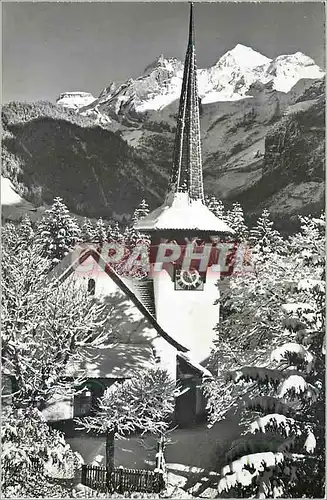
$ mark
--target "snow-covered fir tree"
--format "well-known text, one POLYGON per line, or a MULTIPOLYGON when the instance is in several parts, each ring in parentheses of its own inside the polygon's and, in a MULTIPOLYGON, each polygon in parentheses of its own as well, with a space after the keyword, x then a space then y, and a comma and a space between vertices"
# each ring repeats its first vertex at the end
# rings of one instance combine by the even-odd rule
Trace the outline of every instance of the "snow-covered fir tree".
POLYGON ((101 218, 97 220, 94 230, 94 242, 99 245, 102 245, 106 240, 107 242, 108 234, 108 229, 102 218, 101 218))
POLYGON ((126 227, 123 234, 123 239, 127 247, 131 250, 137 243, 142 237, 139 231, 135 230, 133 226, 126 226, 126 227))
POLYGON ((108 226, 108 230, 107 237, 108 241, 113 242, 117 242, 119 243, 123 241, 124 237, 123 238, 123 233, 118 222, 117 221, 109 227, 108 226))
POLYGON ((228 491, 231 496, 252 497, 322 497, 324 492, 324 405, 325 397, 324 374, 325 358, 324 335, 325 324, 324 305, 325 290, 324 277, 324 218, 301 217, 301 231, 289 239, 287 252, 283 254, 271 253, 269 259, 259 253, 254 256, 255 266, 253 276, 232 278, 229 298, 223 298, 223 303, 233 302, 231 313, 219 328, 219 337, 214 355, 221 361, 225 361, 223 356, 229 348, 229 371, 207 384, 212 423, 229 409, 243 408, 244 433, 230 445, 225 457, 225 463, 218 489, 220 496, 228 491))
POLYGON ((122 275, 130 276, 141 279, 147 275, 149 270, 149 257, 150 237, 134 228, 134 224, 140 219, 149 213, 149 207, 145 200, 143 200, 135 210, 132 217, 132 225, 126 226, 122 236, 122 241, 124 245, 125 255, 121 262, 115 266, 115 270, 122 275))
POLYGON ((212 197, 206 199, 206 204, 210 211, 212 211, 216 217, 222 220, 226 219, 225 218, 225 209, 224 205, 222 201, 217 199, 215 196, 210 196, 212 197))
POLYGON ((43 247, 45 254, 50 261, 53 267, 57 264, 75 247, 77 243, 81 241, 81 230, 75 218, 71 216, 67 207, 61 198, 57 197, 54 201, 53 205, 47 210, 38 225, 37 229, 38 241, 43 247))
POLYGON ((2 357, 3 375, 10 376, 13 386, 13 392, 11 396, 11 405, 16 408, 29 407, 43 408, 45 403, 56 393, 61 394, 70 389, 75 382, 64 377, 67 364, 73 360, 86 361, 82 348, 86 343, 91 346, 101 344, 107 335, 104 325, 104 306, 95 303, 88 293, 79 287, 67 282, 59 284, 48 275, 48 261, 42 254, 42 250, 39 245, 21 246, 13 252, 4 238, 2 244, 2 307, 1 311, 2 331, 2 357))
POLYGON ((144 198, 135 210, 132 216, 132 222, 135 223, 144 217, 149 214, 150 210, 149 211, 149 206, 145 199, 144 198))
POLYGON ((252 248, 252 249, 261 251, 267 253, 277 250, 282 250, 284 245, 283 244, 283 239, 278 231, 274 227, 274 223, 271 219, 269 211, 266 209, 264 209, 261 215, 258 219, 255 225, 250 229, 249 238, 249 242, 252 248))
POLYGON ((14 252, 16 248, 20 246, 20 242, 18 241, 18 237, 17 226, 10 222, 7 223, 2 226, 1 231, 1 241, 5 241, 6 243, 7 248, 12 252, 14 252))
POLYGON ((95 229, 94 225, 90 219, 86 218, 85 217, 83 224, 81 228, 81 239, 83 243, 93 243, 95 240, 95 229))
POLYGON ((240 204, 237 202, 233 204, 231 209, 227 211, 225 218, 226 223, 235 231, 235 236, 238 240, 243 241, 247 241, 249 231, 247 225, 245 224, 244 213, 242 208, 240 204))
POLYGON ((35 230, 34 230, 32 222, 28 215, 25 215, 20 224, 17 231, 20 244, 26 245, 26 246, 30 245, 34 242, 35 236, 35 230))

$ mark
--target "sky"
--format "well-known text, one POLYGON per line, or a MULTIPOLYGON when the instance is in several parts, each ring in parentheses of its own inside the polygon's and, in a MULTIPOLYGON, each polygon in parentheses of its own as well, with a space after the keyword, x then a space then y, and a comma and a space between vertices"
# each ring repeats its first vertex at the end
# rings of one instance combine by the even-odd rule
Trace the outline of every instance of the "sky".
MULTIPOLYGON (((62 91, 87 91, 96 96, 113 81, 118 83, 141 75, 144 69, 162 53, 167 57, 185 58, 188 24, 188 4, 183 2, 115 3, 2 3, 2 21, 3 79, 2 102, 17 100, 31 101, 48 100, 54 102, 62 91)), ((300 51, 313 58, 319 66, 324 67, 324 6, 322 2, 299 3, 201 3, 195 5, 196 46, 198 67, 202 68, 211 66, 227 51, 239 43, 250 46, 270 58, 300 51)))

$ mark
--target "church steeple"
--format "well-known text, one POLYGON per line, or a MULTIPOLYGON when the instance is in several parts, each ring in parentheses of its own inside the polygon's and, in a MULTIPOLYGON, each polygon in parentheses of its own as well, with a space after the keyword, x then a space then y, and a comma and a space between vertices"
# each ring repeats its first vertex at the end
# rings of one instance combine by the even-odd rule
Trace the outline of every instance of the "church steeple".
POLYGON ((197 83, 197 74, 195 50, 195 41, 193 11, 193 5, 191 2, 190 8, 189 31, 188 42, 185 60, 183 77, 178 116, 173 157, 173 164, 169 184, 164 203, 159 207, 133 225, 137 230, 156 233, 160 235, 173 233, 179 235, 205 233, 210 235, 229 234, 233 232, 225 222, 217 218, 205 205, 203 185, 201 150, 199 110, 199 101, 197 83))
POLYGON ((199 108, 199 101, 197 83, 197 73, 195 47, 195 40, 193 10, 193 3, 190 4, 189 35, 187 50, 185 59, 184 70, 177 125, 173 160, 173 164, 168 193, 186 192, 189 196, 190 200, 200 200, 204 203, 201 150, 200 133, 199 108))

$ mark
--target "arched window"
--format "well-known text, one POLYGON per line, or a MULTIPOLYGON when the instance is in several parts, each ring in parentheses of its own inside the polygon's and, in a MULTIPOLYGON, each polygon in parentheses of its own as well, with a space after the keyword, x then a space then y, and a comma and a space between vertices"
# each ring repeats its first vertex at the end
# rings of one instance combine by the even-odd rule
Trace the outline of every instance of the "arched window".
POLYGON ((95 286, 96 284, 94 279, 92 278, 91 277, 88 281, 88 292, 92 295, 96 294, 95 293, 95 286))

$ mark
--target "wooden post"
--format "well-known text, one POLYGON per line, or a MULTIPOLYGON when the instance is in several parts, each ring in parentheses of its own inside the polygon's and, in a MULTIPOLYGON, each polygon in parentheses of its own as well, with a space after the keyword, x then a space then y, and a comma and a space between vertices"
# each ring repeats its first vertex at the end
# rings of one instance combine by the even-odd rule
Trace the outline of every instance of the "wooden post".
POLYGON ((120 494, 124 493, 124 471, 122 466, 119 466, 118 475, 117 487, 116 489, 120 494))
POLYGON ((114 459, 115 445, 114 441, 115 435, 115 430, 111 431, 107 430, 106 435, 106 468, 111 470, 111 472, 114 468, 114 459))
POLYGON ((84 485, 86 485, 86 478, 87 470, 87 466, 83 464, 82 466, 81 479, 81 483, 84 485))
POLYGON ((114 426, 114 429, 110 431, 107 428, 106 435, 106 487, 107 491, 112 491, 112 482, 114 467, 115 442, 115 435, 117 431, 117 426, 114 426))

